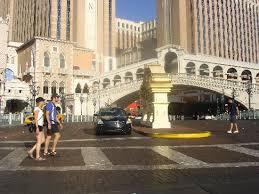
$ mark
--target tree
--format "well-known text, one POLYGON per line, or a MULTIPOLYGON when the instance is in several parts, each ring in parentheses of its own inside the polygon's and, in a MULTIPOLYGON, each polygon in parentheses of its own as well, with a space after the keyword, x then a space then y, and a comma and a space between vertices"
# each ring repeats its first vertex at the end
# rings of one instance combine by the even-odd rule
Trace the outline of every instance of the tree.
POLYGON ((12 100, 7 100, 6 103, 5 113, 13 113, 22 112, 29 104, 26 102, 22 100, 14 99, 10 99, 12 100))

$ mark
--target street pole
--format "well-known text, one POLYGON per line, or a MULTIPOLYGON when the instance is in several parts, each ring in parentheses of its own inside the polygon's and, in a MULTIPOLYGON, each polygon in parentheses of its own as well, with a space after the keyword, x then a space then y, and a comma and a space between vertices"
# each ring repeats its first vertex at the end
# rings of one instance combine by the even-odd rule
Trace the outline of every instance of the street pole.
POLYGON ((251 110, 251 100, 252 90, 251 86, 252 86, 250 79, 249 79, 247 83, 247 90, 248 98, 249 110, 251 110))
POLYGON ((100 112, 100 83, 101 85, 100 80, 99 78, 98 91, 98 100, 99 110, 100 112))

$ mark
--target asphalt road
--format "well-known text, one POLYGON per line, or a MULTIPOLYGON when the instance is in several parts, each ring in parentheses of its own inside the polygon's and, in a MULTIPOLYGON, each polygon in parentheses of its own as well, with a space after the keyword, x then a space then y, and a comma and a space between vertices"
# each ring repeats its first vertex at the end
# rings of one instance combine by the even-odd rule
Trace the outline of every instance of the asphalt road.
POLYGON ((120 194, 236 194, 259 194, 259 121, 243 121, 239 123, 242 129, 240 134, 234 135, 226 134, 227 122, 211 121, 174 122, 176 129, 188 128, 211 131, 213 135, 209 138, 201 139, 153 139, 134 133, 130 136, 114 135, 108 135, 100 137, 95 137, 91 124, 68 124, 62 132, 62 140, 59 145, 58 156, 48 158, 43 162, 37 162, 27 158, 26 152, 33 143, 33 135, 28 133, 24 127, 19 126, 8 128, 0 128, 0 193, 34 193, 62 193, 120 194))

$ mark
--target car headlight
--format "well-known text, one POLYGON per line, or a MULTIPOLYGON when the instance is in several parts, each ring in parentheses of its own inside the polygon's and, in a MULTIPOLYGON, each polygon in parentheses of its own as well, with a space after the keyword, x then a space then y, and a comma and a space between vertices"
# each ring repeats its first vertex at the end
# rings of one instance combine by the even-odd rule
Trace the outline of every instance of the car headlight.
POLYGON ((132 123, 131 119, 128 119, 126 123, 127 124, 132 124, 132 123))
POLYGON ((102 119, 98 120, 97 124, 99 125, 103 125, 105 123, 101 120, 102 119))

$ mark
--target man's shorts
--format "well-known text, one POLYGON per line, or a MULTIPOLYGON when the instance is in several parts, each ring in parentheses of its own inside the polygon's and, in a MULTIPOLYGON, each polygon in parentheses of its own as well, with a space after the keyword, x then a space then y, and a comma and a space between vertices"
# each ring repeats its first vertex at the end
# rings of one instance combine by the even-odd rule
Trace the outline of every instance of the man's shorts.
POLYGON ((51 124, 51 129, 47 129, 47 135, 50 136, 56 133, 59 133, 60 132, 58 126, 58 124, 51 124))
POLYGON ((237 120, 235 115, 230 115, 229 118, 230 123, 236 123, 237 121, 237 120))

